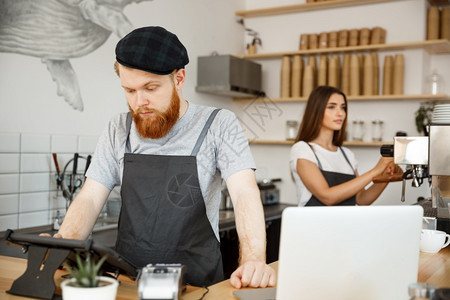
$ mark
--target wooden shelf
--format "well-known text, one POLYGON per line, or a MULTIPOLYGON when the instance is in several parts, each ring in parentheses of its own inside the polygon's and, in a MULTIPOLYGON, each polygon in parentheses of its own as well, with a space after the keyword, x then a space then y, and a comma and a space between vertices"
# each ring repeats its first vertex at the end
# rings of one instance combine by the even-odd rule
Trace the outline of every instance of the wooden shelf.
MULTIPOLYGON (((251 145, 291 145, 295 144, 293 140, 250 140, 249 143, 251 145)), ((365 142, 349 141, 345 141, 344 146, 366 147, 381 147, 382 145, 389 144, 394 144, 391 142, 365 142)))
POLYGON ((446 6, 450 5, 450 1, 448 0, 428 0, 429 4, 431 5, 442 6, 446 6))
POLYGON ((367 142, 349 141, 345 141, 343 145, 345 146, 360 147, 380 147, 383 145, 389 144, 391 145, 393 144, 392 140, 391 142, 382 141, 378 142, 367 142))
POLYGON ((432 40, 386 44, 368 45, 362 46, 340 47, 305 50, 288 51, 271 53, 260 53, 249 55, 250 54, 241 55, 242 58, 255 59, 263 59, 278 58, 287 55, 291 56, 294 55, 301 55, 334 54, 352 52, 375 51, 398 51, 418 49, 423 49, 432 54, 450 54, 450 41, 446 39, 440 39, 438 40, 432 40))
MULTIPOLYGON (((432 95, 424 94, 419 95, 383 95, 361 96, 347 96, 347 101, 385 101, 408 100, 412 100, 435 101, 450 101, 450 96, 444 94, 432 95)), ((234 98, 234 101, 238 102, 253 101, 258 101, 265 102, 263 101, 280 102, 307 102, 307 97, 292 97, 290 98, 234 98)))
POLYGON ((325 1, 292 5, 266 8, 249 10, 239 11, 235 12, 235 15, 243 17, 256 17, 276 15, 292 13, 304 12, 309 11, 329 9, 347 7, 352 6, 372 4, 399 1, 401 0, 334 0, 332 1, 325 1))
MULTIPOLYGON (((305 12, 309 11, 330 9, 348 7, 353 6, 373 4, 391 2, 400 1, 402 0, 332 0, 334 1, 328 0, 330 1, 323 1, 317 2, 275 7, 248 10, 236 11, 234 15, 247 18, 254 17, 260 17, 294 13, 305 12)), ((430 5, 449 5, 449 0, 428 0, 430 5)))
POLYGON ((256 144, 265 145, 263 144, 272 145, 293 145, 295 141, 291 140, 249 140, 249 144, 251 145, 256 144))

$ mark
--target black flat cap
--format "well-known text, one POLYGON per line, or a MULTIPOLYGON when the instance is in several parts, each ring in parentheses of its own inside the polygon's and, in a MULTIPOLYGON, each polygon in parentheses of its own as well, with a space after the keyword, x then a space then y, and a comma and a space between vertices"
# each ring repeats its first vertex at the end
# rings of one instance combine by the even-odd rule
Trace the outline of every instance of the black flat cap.
POLYGON ((183 68, 188 64, 189 60, 187 50, 179 40, 176 35, 161 27, 155 26, 149 26, 136 29, 131 32, 121 39, 118 43, 115 50, 116 56, 116 60, 122 65, 128 67, 162 75, 170 74, 172 71, 183 68))

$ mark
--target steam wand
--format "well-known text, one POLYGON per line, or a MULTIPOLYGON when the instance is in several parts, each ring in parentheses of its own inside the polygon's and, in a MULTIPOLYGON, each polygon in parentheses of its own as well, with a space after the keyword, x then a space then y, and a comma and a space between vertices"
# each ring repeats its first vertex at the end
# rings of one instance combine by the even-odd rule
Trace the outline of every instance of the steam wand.
POLYGON ((412 179, 412 186, 415 187, 419 187, 423 184, 423 179, 428 177, 428 171, 427 166, 423 165, 407 165, 407 170, 403 173, 402 180, 402 189, 401 202, 405 202, 405 190, 406 180, 408 179, 412 179))

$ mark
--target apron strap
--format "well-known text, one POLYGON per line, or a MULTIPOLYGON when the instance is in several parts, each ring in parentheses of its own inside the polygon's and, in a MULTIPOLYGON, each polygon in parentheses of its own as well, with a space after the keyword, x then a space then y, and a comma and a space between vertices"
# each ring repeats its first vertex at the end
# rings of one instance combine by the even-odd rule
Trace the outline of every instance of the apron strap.
MULTIPOLYGON (((342 147, 339 147, 339 148, 343 155, 345 159, 353 171, 356 176, 356 172, 349 160, 347 156, 343 150, 342 147)), ((316 154, 312 147, 309 143, 307 143, 309 147, 310 147, 318 162, 318 166, 320 170, 322 170, 322 166, 319 159, 316 154)))
POLYGON ((316 154, 312 147, 308 142, 307 144, 311 149, 313 153, 316 158, 316 159, 318 162, 318 166, 320 170, 322 170, 322 166, 319 159, 316 154))
POLYGON ((347 156, 341 147, 339 147, 339 148, 343 155, 346 160, 350 166, 354 173, 355 176, 356 174, 356 173, 347 156))
POLYGON ((129 135, 131 127, 132 122, 131 113, 129 112, 127 113, 126 124, 126 136, 127 136, 125 149, 125 153, 130 153, 131 151, 131 147, 129 139, 129 135))
POLYGON ((210 127, 210 126, 218 112, 222 109, 218 108, 211 113, 205 125, 202 130, 198 139, 192 151, 191 156, 196 156, 198 153, 205 137, 210 127))

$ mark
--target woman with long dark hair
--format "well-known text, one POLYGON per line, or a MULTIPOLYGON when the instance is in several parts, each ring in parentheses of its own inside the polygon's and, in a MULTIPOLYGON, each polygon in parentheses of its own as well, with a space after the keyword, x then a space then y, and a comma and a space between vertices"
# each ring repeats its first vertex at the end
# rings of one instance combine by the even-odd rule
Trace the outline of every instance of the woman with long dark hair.
POLYGON ((393 158, 381 157, 375 167, 360 176, 357 170, 357 162, 353 153, 347 148, 342 146, 346 136, 347 114, 347 100, 345 94, 337 88, 329 86, 319 86, 309 96, 297 137, 290 154, 290 168, 296 184, 299 206, 350 205, 368 205, 374 202, 385 188, 388 183, 377 183, 366 189, 365 188, 375 176, 383 174, 393 174, 394 170, 393 158))

